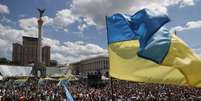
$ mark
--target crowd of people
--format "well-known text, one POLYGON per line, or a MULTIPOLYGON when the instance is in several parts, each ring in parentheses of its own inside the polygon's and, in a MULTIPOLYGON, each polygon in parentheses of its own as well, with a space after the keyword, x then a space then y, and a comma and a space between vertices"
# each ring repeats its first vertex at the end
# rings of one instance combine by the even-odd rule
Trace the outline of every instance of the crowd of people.
POLYGON ((116 101, 200 101, 201 99, 201 89, 199 88, 188 87, 184 87, 172 85, 152 84, 140 83, 136 83, 118 80, 113 80, 113 86, 112 84, 113 90, 113 97, 111 96, 112 94, 111 86, 110 83, 106 84, 105 87, 101 88, 92 88, 87 86, 86 83, 81 82, 77 82, 69 86, 69 90, 70 90, 73 96, 76 101, 109 101, 113 99, 116 101))
POLYGON ((65 101, 66 97, 65 98, 64 90, 62 86, 58 86, 56 82, 44 82, 44 84, 39 84, 38 81, 40 80, 32 79, 24 83, 16 83, 11 81, 7 82, 1 83, 0 92, 0 101, 65 101))
MULTIPOLYGON (((99 87, 90 87, 86 81, 80 80, 78 81, 73 81, 68 83, 67 88, 75 101, 110 101, 113 99, 116 101, 193 101, 197 101, 201 100, 201 88, 186 87, 170 85, 153 84, 137 83, 132 82, 117 80, 113 80, 112 83, 112 87, 110 81, 105 82, 105 86, 99 87), (113 87, 113 89, 110 88, 113 87)), ((44 84, 40 85, 39 85, 37 80, 32 79, 27 82, 23 84, 15 84, 11 82, 8 83, 6 82, 1 83, 0 90, 0 101, 67 101, 66 98, 65 91, 62 86, 58 86, 57 83, 59 82, 45 82, 44 84)))

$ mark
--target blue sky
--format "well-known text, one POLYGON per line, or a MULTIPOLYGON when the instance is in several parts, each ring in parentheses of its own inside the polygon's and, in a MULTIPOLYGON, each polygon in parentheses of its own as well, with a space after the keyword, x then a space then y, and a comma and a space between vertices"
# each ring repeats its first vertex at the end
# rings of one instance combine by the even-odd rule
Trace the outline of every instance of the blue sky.
POLYGON ((37 12, 36 8, 46 8, 45 17, 44 16, 45 23, 43 29, 43 44, 51 46, 51 58, 58 60, 62 63, 68 63, 82 59, 99 55, 107 55, 107 42, 105 24, 105 16, 114 14, 118 12, 130 14, 133 14, 140 9, 145 8, 149 8, 169 15, 171 22, 166 25, 169 29, 173 30, 177 30, 177 35, 180 37, 191 47, 199 54, 201 55, 201 13, 199 13, 201 8, 201 0, 1 0, 0 3, 0 57, 6 57, 11 59, 12 45, 13 42, 22 42, 21 38, 23 35, 30 36, 37 36, 37 12))

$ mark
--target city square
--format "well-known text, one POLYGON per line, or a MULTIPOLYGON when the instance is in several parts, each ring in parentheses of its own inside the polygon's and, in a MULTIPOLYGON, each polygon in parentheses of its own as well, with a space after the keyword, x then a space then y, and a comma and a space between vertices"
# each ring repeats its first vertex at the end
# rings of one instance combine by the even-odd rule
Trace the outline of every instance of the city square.
POLYGON ((1 0, 0 3, 0 101, 200 101, 201 99, 201 41, 201 14, 198 13, 201 8, 201 0, 140 0, 127 0, 123 1, 119 0, 62 0, 58 1, 44 0, 1 0))

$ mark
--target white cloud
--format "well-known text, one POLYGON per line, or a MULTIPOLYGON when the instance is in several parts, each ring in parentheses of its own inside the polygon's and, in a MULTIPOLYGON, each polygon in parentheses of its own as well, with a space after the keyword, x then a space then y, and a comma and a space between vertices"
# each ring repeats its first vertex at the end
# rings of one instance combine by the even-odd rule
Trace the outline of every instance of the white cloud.
MULTIPOLYGON (((50 18, 52 17, 45 16, 42 18, 44 21, 44 26, 50 26, 56 30, 61 30, 65 32, 68 32, 68 28, 70 24, 72 24, 76 22, 79 22, 78 28, 81 32, 82 31, 86 28, 90 26, 92 26, 96 25, 94 21, 89 18, 85 17, 77 16, 73 14, 72 13, 70 9, 63 9, 59 11, 58 11, 55 16, 55 17, 50 18)), ((38 27, 37 20, 39 18, 33 17, 31 18, 24 18, 19 20, 18 23, 21 29, 22 28, 24 30, 29 31, 35 33, 37 33, 37 25, 38 27)))
POLYGON ((65 62, 69 61, 65 56, 59 53, 53 53, 52 55, 51 53, 51 58, 56 60, 60 63, 67 63, 65 62))
POLYGON ((94 22, 100 26, 100 25, 104 25, 106 15, 110 15, 116 12, 125 12, 129 11, 129 9, 136 3, 132 1, 134 0, 127 0, 126 2, 121 0, 83 0, 73 0, 72 4, 72 8, 71 9, 73 14, 77 16, 83 16, 92 20, 92 22, 94 22))
POLYGON ((43 41, 44 44, 47 45, 51 46, 51 58, 57 60, 61 63, 69 63, 81 60, 82 59, 83 59, 100 55, 106 55, 107 53, 106 49, 104 49, 99 46, 95 44, 87 43, 85 43, 81 41, 73 42, 69 42, 71 41, 61 43, 60 41, 51 39, 49 38, 45 38, 43 41))
POLYGON ((106 55, 107 53, 106 49, 104 49, 99 46, 95 44, 87 43, 85 43, 81 41, 73 42, 69 42, 71 41, 61 43, 60 41, 51 39, 49 38, 44 38, 43 43, 44 45, 48 45, 51 46, 51 58, 57 60, 61 63, 69 63, 77 61, 83 59, 100 55, 106 55))
MULTIPOLYGON (((28 36, 26 35, 30 36, 37 37, 38 30, 38 26, 37 21, 38 18, 34 17, 30 18, 24 18, 19 20, 18 23, 19 27, 25 32, 28 33, 24 35, 28 36)), ((49 25, 53 22, 53 19, 47 16, 44 16, 43 18, 44 22, 43 26, 44 24, 44 26, 49 25)))
POLYGON ((193 49, 201 58, 201 47, 199 48, 193 49))
POLYGON ((17 30, 12 28, 8 26, 3 26, 1 23, 0 26, 0 39, 5 40, 12 43, 12 42, 17 41, 22 34, 24 34, 24 31, 22 30, 17 30))
POLYGON ((195 51, 201 54, 201 48, 196 48, 198 49, 194 49, 195 51))
POLYGON ((178 7, 191 6, 195 5, 196 0, 165 0, 164 3, 165 6, 178 5, 180 6, 178 7))
POLYGON ((195 3, 194 0, 181 0, 181 4, 180 7, 188 6, 192 6, 196 4, 195 3))
POLYGON ((65 31, 66 32, 68 32, 68 28, 70 24, 72 24, 76 22, 79 22, 78 28, 81 32, 82 31, 86 28, 90 26, 96 25, 93 20, 87 17, 77 16, 79 15, 74 15, 71 10, 72 9, 63 9, 57 12, 55 17, 51 19, 53 19, 53 20, 51 24, 54 28, 65 31))
POLYGON ((37 27, 37 18, 33 17, 34 18, 29 18, 21 19, 17 22, 19 22, 19 25, 22 29, 27 30, 35 30, 37 27))
MULTIPOLYGON (((179 5, 180 7, 189 6, 193 6, 197 0, 73 0, 71 7, 72 13, 77 16, 83 16, 90 19, 91 20, 98 26, 96 27, 103 27, 105 22, 105 16, 111 15, 115 13, 120 12, 131 14, 133 14, 140 9, 144 8, 148 8, 159 12, 166 13, 167 15, 167 7, 170 6, 175 5, 179 5)), ((81 30, 86 27, 84 24, 83 26, 79 26, 79 27, 81 30)))
POLYGON ((24 32, 20 30, 12 29, 13 28, 6 26, 2 26, 4 25, 0 24, 0 54, 1 52, 0 57, 4 57, 11 58, 12 43, 18 41, 20 34, 24 32))
MULTIPOLYGON (((19 25, 22 29, 27 30, 33 30, 37 29, 38 23, 37 22, 38 18, 34 17, 30 18, 25 18, 21 19, 17 22, 19 22, 19 25)), ((47 16, 44 16, 42 19, 44 20, 44 24, 42 25, 46 25, 52 23, 53 19, 47 16)))
POLYGON ((92 19, 85 17, 82 18, 84 19, 80 19, 78 20, 80 24, 79 23, 78 29, 81 31, 83 31, 87 28, 91 26, 96 26, 96 24, 92 19))
POLYGON ((61 10, 57 12, 55 17, 53 19, 53 23, 51 23, 55 26, 54 27, 61 29, 66 29, 63 31, 69 31, 67 29, 68 25, 72 24, 73 23, 77 20, 78 20, 78 17, 74 16, 71 11, 72 10, 66 9, 62 9, 64 10, 61 10))
POLYGON ((0 39, 0 47, 6 47, 7 46, 7 42, 4 40, 0 39))
POLYGON ((196 20, 198 21, 191 21, 186 24, 187 27, 190 28, 201 28, 201 20, 196 20))
POLYGON ((176 31, 174 30, 178 31, 182 31, 194 29, 201 28, 201 20, 196 20, 198 21, 190 21, 185 24, 185 26, 176 26, 172 28, 171 27, 171 31, 176 31))
POLYGON ((2 18, 0 20, 1 22, 10 23, 14 24, 15 23, 11 21, 11 20, 4 16, 2 16, 2 18))
POLYGON ((9 14, 10 12, 7 6, 2 4, 0 4, 0 13, 4 13, 9 14))
MULTIPOLYGON (((46 16, 45 15, 42 19, 44 20, 44 24, 42 25, 46 26, 50 26, 56 30, 61 30, 67 32, 68 32, 68 27, 69 25, 74 23, 75 22, 80 20, 79 17, 75 16, 71 13, 71 10, 67 9, 63 9, 59 11, 58 11, 55 16, 56 17, 51 17, 53 18, 46 16)), ((27 31, 31 31, 35 33, 36 33, 38 24, 37 23, 38 18, 34 17, 30 18, 24 18, 19 20, 18 23, 21 29, 22 27, 22 29, 27 31)))
POLYGON ((43 41, 43 45, 45 45, 55 47, 61 44, 59 40, 56 40, 48 38, 45 37, 45 39, 44 37, 42 43, 43 41))
POLYGON ((107 53, 106 49, 104 49, 99 46, 95 44, 87 43, 85 43, 81 41, 73 42, 68 42, 70 41, 62 43, 61 43, 55 40, 51 40, 54 41, 49 43, 55 43, 50 45, 52 50, 52 56, 51 54, 52 59, 55 59, 63 63, 69 63, 77 61, 83 59, 96 56, 101 55, 106 55, 107 53))
MULTIPOLYGON (((83 31, 87 28, 91 26, 95 26, 99 28, 102 28, 105 24, 105 16, 113 14, 119 12, 129 13, 132 14, 138 10, 144 8, 149 8, 155 11, 165 13, 167 14, 167 6, 176 5, 181 5, 185 6, 189 5, 194 5, 196 0, 151 0, 147 1, 139 0, 126 0, 126 2, 121 0, 84 0, 86 1, 80 0, 73 0, 70 9, 64 9, 60 10, 56 13, 55 17, 51 18, 47 16, 43 17, 45 24, 46 25, 50 25, 56 30, 62 30, 66 32, 68 32, 68 27, 69 25, 75 23, 77 20, 79 23, 78 27, 77 25, 78 30, 83 31)), ((37 18, 35 17, 31 17, 33 18, 28 18, 19 20, 19 25, 22 29, 27 31, 32 30, 29 32, 33 32, 32 34, 36 33, 37 25, 37 18)))
POLYGON ((167 12, 167 8, 164 6, 157 3, 150 3, 150 4, 144 7, 141 8, 148 8, 153 11, 155 11, 155 13, 164 14, 169 14, 167 12))
MULTIPOLYGON (((126 0, 126 2, 121 0, 73 0, 70 9, 65 9, 59 10, 53 18, 50 18, 46 16, 42 19, 48 19, 44 22, 48 24, 46 25, 51 25, 54 29, 58 30, 62 30, 66 32, 70 31, 68 29, 69 25, 75 23, 76 21, 80 24, 77 26, 78 30, 83 31, 87 28, 91 26, 95 26, 98 28, 102 28, 105 24, 105 16, 115 14, 113 13, 121 12, 125 13, 132 14, 140 9, 145 8, 149 8, 153 10, 158 12, 167 14, 167 6, 176 5, 191 6, 195 4, 195 0, 151 0, 147 1, 139 0, 126 0)), ((26 19, 22 19, 18 22, 22 23, 20 25, 23 29, 28 30, 34 30, 37 26, 37 18, 32 18, 26 19)))
POLYGON ((0 40, 0 54, 1 52, 0 57, 9 57, 9 53, 12 51, 10 49, 12 48, 8 47, 8 41, 1 39, 0 40))

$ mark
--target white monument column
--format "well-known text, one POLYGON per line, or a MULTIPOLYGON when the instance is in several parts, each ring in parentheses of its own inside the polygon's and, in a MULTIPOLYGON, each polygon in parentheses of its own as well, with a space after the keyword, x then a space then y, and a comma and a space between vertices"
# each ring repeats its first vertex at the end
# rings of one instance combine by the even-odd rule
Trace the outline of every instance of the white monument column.
POLYGON ((38 53, 37 58, 37 62, 39 65, 42 64, 42 29, 43 21, 41 17, 38 19, 38 43, 37 47, 38 45, 37 50, 37 55, 38 53))

